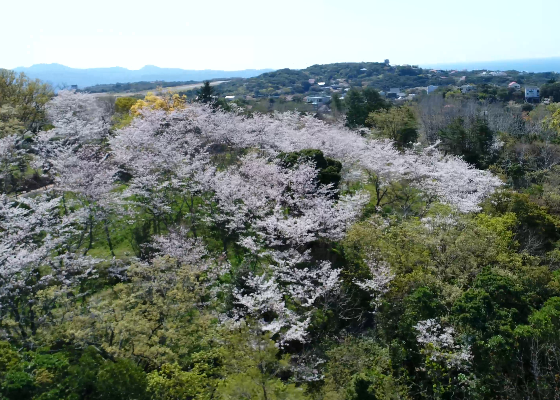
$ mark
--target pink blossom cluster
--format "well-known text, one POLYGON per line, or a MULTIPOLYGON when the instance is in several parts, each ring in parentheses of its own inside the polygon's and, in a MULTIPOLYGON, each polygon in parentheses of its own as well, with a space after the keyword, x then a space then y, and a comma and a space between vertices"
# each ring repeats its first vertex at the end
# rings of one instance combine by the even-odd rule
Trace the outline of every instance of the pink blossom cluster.
POLYGON ((456 343, 456 336, 454 328, 450 326, 446 327, 442 327, 435 319, 427 319, 429 320, 419 321, 415 328, 418 332, 417 336, 417 340, 420 345, 424 346, 424 352, 429 356, 431 360, 443 362, 449 368, 453 368, 461 370, 468 370, 473 357, 471 352, 470 345, 456 343))

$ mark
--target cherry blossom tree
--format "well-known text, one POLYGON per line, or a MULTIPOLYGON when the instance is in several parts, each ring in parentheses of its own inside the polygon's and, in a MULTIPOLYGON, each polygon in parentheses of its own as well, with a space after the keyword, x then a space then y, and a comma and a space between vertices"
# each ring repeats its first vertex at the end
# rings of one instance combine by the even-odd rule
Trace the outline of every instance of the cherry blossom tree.
POLYGON ((30 336, 34 335, 42 324, 48 323, 51 313, 56 306, 56 300, 71 292, 83 281, 93 276, 96 260, 77 253, 76 237, 80 236, 75 227, 83 216, 80 212, 70 215, 63 215, 60 210, 61 198, 44 194, 34 198, 21 197, 16 200, 5 195, 0 195, 0 315, 3 332, 6 336, 27 340, 30 336), (50 300, 39 305, 40 294, 50 287, 55 289, 50 300))
POLYGON ((355 284, 362 289, 367 292, 372 296, 372 302, 376 309, 382 296, 389 291, 389 286, 391 282, 395 277, 395 274, 391 272, 389 264, 382 261, 377 261, 373 255, 368 255, 370 256, 365 260, 372 278, 364 280, 354 280, 355 284))
MULTIPOLYGON (((248 116, 196 104, 173 110, 142 109, 128 126, 115 132, 110 131, 110 117, 94 96, 62 90, 47 106, 47 113, 55 128, 37 135, 34 166, 49 176, 61 197, 53 197, 50 193, 19 200, 3 197, 0 245, 6 282, 0 301, 6 316, 18 321, 38 321, 29 315, 34 306, 23 307, 17 300, 25 286, 25 297, 32 299, 48 286, 58 287, 66 294, 93 272, 96 261, 86 255, 93 245, 95 224, 102 223, 110 250, 114 256, 108 221, 119 215, 128 217, 131 223, 151 222, 147 243, 155 250, 151 256, 172 258, 179 267, 216 278, 221 273, 210 267, 227 267, 227 263, 212 262, 199 228, 221 233, 225 258, 230 244, 254 267, 242 277, 244 285, 237 287, 215 286, 219 289, 230 290, 235 306, 229 316, 234 321, 249 318, 258 322, 261 330, 277 336, 281 345, 294 341, 305 342, 313 310, 328 301, 340 287, 340 271, 310 251, 316 243, 342 240, 349 226, 360 217, 369 197, 364 191, 350 189, 374 176, 378 198, 389 183, 403 181, 461 212, 477 211, 480 201, 502 184, 498 178, 487 172, 477 170, 459 158, 443 155, 435 145, 399 151, 390 140, 373 139, 339 125, 327 124, 310 116, 291 113, 248 116), (327 156, 342 162, 344 178, 339 190, 319 183, 317 165, 303 159, 294 166, 283 165, 277 157, 280 152, 297 152, 305 149, 319 149, 327 156), (236 155, 223 166, 214 162, 216 144, 236 155)), ((372 258, 366 261, 372 278, 353 282, 370 294, 376 306, 394 277, 387 265, 372 258)), ((0 140, 0 159, 4 174, 23 156, 11 137, 0 140)), ((139 264, 145 276, 155 264, 153 260, 139 264)), ((173 263, 164 263, 167 273, 173 274, 173 263)))
POLYGON ((210 217, 216 225, 222 224, 229 233, 238 235, 237 243, 262 260, 265 265, 264 270, 258 274, 250 273, 244 280, 248 290, 233 288, 233 295, 239 308, 233 313, 236 321, 248 316, 257 320, 263 332, 279 335, 280 345, 292 341, 305 342, 312 311, 320 299, 338 288, 340 271, 332 268, 330 262, 313 260, 307 247, 313 242, 320 239, 337 240, 343 236, 347 226, 358 217, 368 197, 362 193, 340 196, 336 201, 332 185, 317 185, 317 169, 311 163, 303 162, 293 168, 286 168, 277 160, 270 160, 251 153, 226 171, 216 172, 209 182, 215 194, 214 203, 216 208, 210 217), (262 318, 268 314, 268 320, 262 318))
POLYGON ((57 136, 68 140, 81 141, 85 141, 105 138, 109 134, 110 120, 110 115, 96 97, 86 93, 82 93, 73 91, 63 90, 48 103, 46 107, 47 116, 54 127, 52 133, 57 136))
POLYGON ((446 327, 442 327, 437 321, 433 319, 423 321, 419 321, 415 328, 418 331, 417 338, 418 343, 424 347, 424 351, 428 354, 431 359, 444 362, 448 368, 454 368, 468 370, 473 357, 469 345, 460 344, 456 342, 456 334, 454 328, 450 326, 446 327))
POLYGON ((116 196, 113 192, 118 169, 111 160, 109 154, 104 152, 103 148, 99 146, 86 144, 77 149, 65 148, 57 151, 57 157, 51 161, 52 166, 51 171, 54 175, 54 189, 63 192, 63 205, 66 213, 68 209, 64 192, 74 193, 73 199, 88 213, 84 228, 88 237, 88 243, 84 255, 93 247, 93 229, 98 222, 102 223, 108 245, 112 256, 114 256, 113 246, 110 234, 109 222, 114 213, 116 203, 116 196))
POLYGON ((469 345, 460 341, 456 332, 452 326, 442 326, 436 319, 427 319, 429 320, 419 321, 415 328, 418 332, 417 337, 417 341, 421 348, 421 353, 425 356, 425 360, 423 364, 419 369, 426 372, 433 382, 433 388, 436 397, 449 390, 455 392, 463 391, 468 393, 470 384, 475 382, 476 378, 470 371, 473 358, 473 354, 469 345))
POLYGON ((209 160, 203 141, 189 120, 181 119, 177 112, 169 113, 159 110, 145 110, 138 118, 134 119, 131 125, 119 131, 109 140, 114 160, 121 170, 132 176, 122 196, 134 216, 134 209, 147 213, 153 218, 157 233, 161 230, 161 223, 167 224, 176 222, 188 210, 191 228, 196 236, 196 208, 194 199, 204 188, 198 176, 205 170, 209 160))
POLYGON ((324 262, 315 268, 299 268, 293 265, 289 268, 272 268, 272 275, 264 273, 260 275, 250 274, 245 280, 247 291, 234 287, 233 294, 237 308, 232 311, 233 316, 225 320, 229 322, 238 322, 249 317, 256 320, 261 331, 279 336, 278 344, 283 345, 293 341, 305 343, 307 339, 307 329, 311 321, 311 315, 317 300, 329 292, 337 289, 339 285, 339 270, 332 268, 329 262, 324 262))
POLYGON ((302 162, 294 168, 286 168, 277 160, 270 161, 254 154, 242 158, 240 164, 216 173, 209 182, 215 194, 216 212, 212 214, 213 221, 224 224, 227 230, 240 236, 239 244, 253 251, 259 248, 278 248, 283 246, 300 247, 321 238, 336 240, 342 238, 346 229, 359 215, 363 207, 369 199, 366 193, 359 192, 354 195, 344 195, 335 201, 335 191, 331 185, 317 185, 317 169, 310 162, 302 162))
POLYGON ((2 192, 7 193, 12 192, 16 187, 16 181, 15 174, 25 168, 29 157, 21 147, 22 140, 19 135, 11 135, 0 138, 0 180, 2 187, 2 192))
POLYGON ((390 140, 371 139, 340 125, 329 125, 310 116, 301 116, 297 113, 279 113, 272 116, 254 114, 251 119, 238 114, 211 110, 202 106, 194 105, 182 113, 182 118, 189 119, 199 128, 202 135, 216 141, 230 145, 242 147, 256 147, 270 153, 298 151, 311 148, 322 150, 325 155, 343 162, 347 174, 355 174, 356 169, 375 174, 385 182, 396 180, 406 180, 415 186, 438 197, 440 201, 455 206, 462 212, 477 211, 479 202, 501 185, 501 181, 490 173, 478 170, 456 156, 445 156, 437 150, 437 144, 426 148, 418 147, 402 152, 398 151, 390 140))
POLYGON ((47 106, 47 114, 55 128, 39 133, 36 140, 35 151, 38 156, 35 160, 34 166, 50 177, 54 190, 62 193, 63 206, 66 212, 71 204, 67 204, 67 193, 73 193, 72 197, 87 213, 87 217, 84 221, 84 230, 87 234, 88 240, 84 255, 92 248, 94 226, 101 221, 112 256, 114 255, 112 242, 110 237, 109 216, 116 204, 111 193, 118 170, 108 152, 105 142, 109 135, 110 115, 96 97, 88 94, 71 91, 61 91, 47 106))

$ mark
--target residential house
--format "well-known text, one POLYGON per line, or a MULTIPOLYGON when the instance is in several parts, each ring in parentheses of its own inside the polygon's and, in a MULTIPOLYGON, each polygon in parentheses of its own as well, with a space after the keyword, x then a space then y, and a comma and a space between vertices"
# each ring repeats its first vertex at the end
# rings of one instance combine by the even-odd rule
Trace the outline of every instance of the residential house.
POLYGON ((225 100, 227 101, 231 101, 235 100, 236 96, 232 95, 227 95, 226 97, 225 95, 225 100))
POLYGON ((311 84, 314 84, 315 83, 315 79, 310 79, 307 81, 311 84))
POLYGON ((319 95, 317 96, 307 96, 306 98, 306 102, 315 105, 321 105, 325 104, 330 101, 331 97, 329 96, 323 96, 319 95))
POLYGON ((529 103, 536 103, 540 102, 540 89, 537 87, 530 86, 526 86, 525 89, 525 101, 529 103))
POLYGON ((472 85, 468 84, 464 85, 463 84, 460 88, 461 92, 464 94, 468 93, 474 90, 476 88, 472 85))
POLYGON ((507 86, 510 88, 512 88, 516 90, 521 90, 521 85, 516 82, 512 82, 507 86))
POLYGON ((439 87, 434 85, 430 85, 426 87, 426 91, 428 95, 429 94, 435 91, 435 90, 439 87))
POLYGON ((400 97, 406 96, 406 95, 401 88, 390 88, 389 92, 386 95, 387 98, 392 98, 396 99, 400 97))

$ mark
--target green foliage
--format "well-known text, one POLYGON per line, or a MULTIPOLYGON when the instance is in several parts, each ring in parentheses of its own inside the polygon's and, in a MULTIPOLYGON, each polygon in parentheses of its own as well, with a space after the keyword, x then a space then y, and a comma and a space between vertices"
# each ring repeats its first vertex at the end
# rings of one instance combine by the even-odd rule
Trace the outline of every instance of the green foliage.
POLYGON ((378 92, 373 89, 367 88, 362 91, 359 91, 355 89, 350 90, 346 95, 345 100, 345 104, 347 109, 346 120, 346 124, 351 127, 364 126, 369 125, 368 116, 372 113, 379 110, 389 108, 388 104, 382 99, 378 92))
POLYGON ((2 346, 4 351, 2 370, 0 371, 2 384, 0 390, 3 399, 24 400, 28 399, 41 400, 109 399, 113 400, 122 399, 148 399, 146 392, 146 373, 129 359, 104 359, 93 346, 79 352, 50 351, 46 349, 39 349, 35 351, 18 352, 4 342, 2 346))
POLYGON ((226 367, 229 376, 219 384, 218 391, 220 397, 225 400, 235 400, 239 399, 250 400, 301 400, 305 399, 304 389, 288 383, 279 378, 283 372, 289 370, 289 356, 281 356, 270 336, 257 334, 244 326, 238 333, 233 333, 226 337, 226 352, 227 356, 226 367))
POLYGON ((122 399, 147 399, 146 392, 146 376, 143 370, 130 360, 118 359, 120 360, 105 360, 95 348, 90 347, 84 353, 77 362, 69 367, 68 374, 66 381, 69 386, 68 390, 70 393, 69 399, 84 397, 94 399, 109 399, 113 400, 122 399))
POLYGON ((208 377, 197 366, 193 369, 189 371, 185 371, 177 364, 163 364, 160 369, 152 372, 148 376, 148 390, 154 398, 165 400, 171 400, 189 398, 211 398, 211 394, 215 389, 214 387, 208 388, 208 377))
POLYGON ((210 103, 214 101, 215 89, 213 86, 211 86, 209 81, 204 81, 204 85, 198 90, 197 95, 197 101, 204 103, 210 103))
MULTIPOLYGON (((108 214, 113 244, 109 249, 101 223, 93 228, 90 255, 104 259, 96 276, 63 297, 57 287, 48 287, 30 296, 23 291, 15 308, 21 319, 2 318, 1 331, 11 336, 10 342, 0 342, 0 399, 59 400, 307 399, 340 400, 385 399, 549 399, 560 393, 560 230, 560 183, 553 129, 522 137, 514 132, 493 132, 490 116, 481 113, 477 102, 475 119, 456 113, 434 115, 445 122, 438 126, 441 151, 460 156, 480 168, 489 168, 503 176, 509 187, 490 197, 478 212, 463 215, 433 199, 407 180, 389 184, 373 174, 358 182, 343 181, 343 165, 315 148, 277 155, 285 167, 296 168, 299 163, 312 162, 319 171, 317 182, 346 192, 363 187, 372 197, 359 222, 350 227, 344 240, 321 240, 301 248, 339 270, 341 286, 310 313, 307 342, 279 343, 278 333, 262 331, 262 321, 247 317, 235 325, 221 322, 241 309, 231 293, 246 286, 245 277, 268 267, 268 253, 256 258, 238 245, 239 238, 223 224, 207 222, 213 206, 208 193, 198 193, 190 198, 170 198, 167 211, 157 215, 140 207, 132 224, 114 213, 108 214), (208 264, 218 261, 231 267, 217 278, 212 270, 183 264, 177 259, 155 256, 152 239, 177 224, 191 227, 187 238, 204 238, 208 264), (419 341, 419 326, 428 320, 438 325, 452 344, 419 341), (385 267, 392 277, 379 294, 362 283, 380 277, 379 266, 385 267), (31 329, 30 316, 43 323, 31 329), (124 266, 122 275, 112 273, 118 266, 124 266), (504 145, 495 147, 497 135, 504 145)), ((441 73, 408 66, 392 67, 387 63, 317 65, 301 71, 282 70, 219 87, 203 86, 198 99, 228 111, 232 104, 215 98, 226 87, 259 96, 316 91, 308 79, 368 88, 348 90, 344 105, 335 94, 331 103, 338 113, 347 108, 347 125, 373 127, 372 136, 388 137, 404 150, 428 126, 417 103, 391 108, 372 87, 442 82, 441 73)), ((490 85, 496 81, 468 73, 468 80, 481 80, 473 101, 516 101, 516 93, 490 85)), ((507 109, 522 126, 554 120, 556 111, 538 106, 528 114, 516 104, 507 109)), ((234 149, 222 144, 212 148, 212 160, 219 171, 255 149, 234 149)), ((265 97, 253 103, 238 99, 239 106, 254 105, 253 111, 272 111, 300 104, 301 96, 291 103, 280 97, 265 97)), ((129 124, 134 98, 116 99, 115 128, 129 124)), ((445 105, 461 106, 466 95, 446 89, 426 98, 443 100, 445 105)), ((303 306, 286 296, 280 299, 292 313, 303 306)), ((64 200, 73 208, 76 196, 68 192, 64 200)), ((120 191, 128 187, 127 177, 122 174, 120 191)), ((273 307, 263 318, 268 323, 275 313, 273 307)), ((543 77, 527 75, 527 82, 543 77)))
POLYGON ((331 97, 331 103, 333 110, 337 113, 342 113, 344 110, 344 105, 338 93, 333 93, 333 95, 331 97))
POLYGON ((560 102, 560 82, 552 82, 542 85, 540 89, 541 97, 545 98, 549 98, 552 97, 554 102, 560 102))
POLYGON ((393 367, 389 349, 380 345, 374 338, 365 336, 360 338, 348 337, 334 346, 327 352, 328 360, 326 367, 325 384, 323 390, 324 399, 374 400, 381 399, 387 400, 408 398, 406 387, 402 379, 397 378, 398 373, 393 367))
POLYGON ((442 141, 441 147, 445 152, 463 157, 468 162, 481 169, 486 169, 494 161, 494 155, 492 151, 492 147, 495 133, 490 128, 487 121, 481 118, 477 118, 468 122, 460 117, 456 119, 444 129, 439 132, 439 136, 442 141))
POLYGON ((418 131, 416 119, 412 109, 406 106, 394 107, 387 109, 382 109, 369 114, 366 124, 370 125, 379 130, 381 136, 393 140, 399 148, 410 147, 415 143, 418 137, 418 131))
POLYGON ((132 122, 133 117, 134 117, 130 111, 133 106, 138 102, 138 99, 131 97, 120 97, 115 100, 115 113, 112 118, 115 129, 121 129, 128 125, 132 122))
POLYGON ((28 131, 35 133, 41 130, 46 123, 45 108, 46 103, 55 95, 52 89, 48 84, 41 83, 38 79, 34 81, 28 78, 22 73, 18 75, 13 71, 4 69, 0 69, 0 137, 15 134, 22 134, 28 131))
POLYGON ((546 207, 540 206, 532 201, 529 194, 523 194, 512 192, 502 192, 496 194, 485 203, 485 210, 492 215, 508 213, 514 214, 517 222, 514 232, 516 233, 516 239, 521 243, 521 248, 532 253, 536 253, 552 250, 558 240, 560 240, 560 220, 556 217, 548 213, 546 207))
POLYGON ((306 149, 298 152, 284 153, 280 153, 278 157, 281 159, 283 164, 288 167, 293 167, 302 161, 309 161, 313 163, 319 171, 318 176, 319 183, 325 185, 333 184, 333 188, 337 188, 341 180, 341 176, 342 164, 338 161, 324 156, 322 151, 314 149, 306 149))
POLYGON ((435 71, 414 66, 392 66, 388 63, 367 62, 369 63, 339 63, 316 65, 300 70, 283 69, 263 74, 259 76, 247 79, 233 79, 216 87, 220 93, 243 96, 250 95, 257 97, 264 96, 294 94, 308 94, 324 92, 317 82, 326 82, 325 86, 342 87, 352 87, 356 88, 367 87, 385 91, 395 87, 409 89, 434 85, 442 87, 452 85, 460 85, 466 83, 477 85, 481 87, 480 93, 472 93, 474 97, 494 101, 512 101, 523 102, 523 92, 510 90, 507 86, 512 80, 524 85, 542 85, 558 75, 553 73, 527 73, 521 74, 516 71, 508 71, 508 76, 481 75, 482 71, 465 71, 450 73, 451 71, 435 71), (465 75, 465 82, 458 80, 465 75), (314 79, 315 83, 310 83, 308 79, 314 79))
POLYGON ((131 97, 120 97, 116 99, 115 104, 115 112, 120 113, 128 113, 133 105, 138 101, 138 99, 131 97))

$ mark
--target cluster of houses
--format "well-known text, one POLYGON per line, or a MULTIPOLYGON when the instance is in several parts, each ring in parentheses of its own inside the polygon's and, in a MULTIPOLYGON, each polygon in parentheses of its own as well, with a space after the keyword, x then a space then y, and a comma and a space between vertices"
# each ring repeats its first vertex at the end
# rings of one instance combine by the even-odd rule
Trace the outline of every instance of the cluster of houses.
MULTIPOLYGON (((340 99, 344 99, 346 92, 351 89, 349 83, 342 79, 338 79, 328 82, 318 80, 311 77, 308 81, 311 93, 308 96, 304 97, 304 101, 315 106, 320 107, 330 103, 332 93, 339 93, 340 99)), ((387 92, 381 91, 378 93, 382 96, 395 101, 400 101, 411 100, 420 92, 424 90, 428 95, 436 91, 439 86, 432 85, 423 88, 419 87, 411 91, 414 93, 406 93, 404 89, 400 88, 390 88, 387 92)), ((534 86, 524 86, 524 97, 526 102, 531 103, 538 103, 541 101, 539 88, 534 86)), ((466 76, 458 76, 453 77, 459 86, 456 88, 465 94, 476 91, 477 87, 472 84, 466 84, 466 76)), ((490 76, 507 76, 506 72, 496 71, 484 71, 479 75, 490 76)), ((456 70, 451 71, 435 70, 430 70, 431 73, 438 75, 445 73, 450 75, 461 73, 456 70)), ((518 91, 522 91, 522 86, 516 82, 509 83, 508 88, 518 91)), ((229 101, 235 100, 237 96, 229 95, 224 98, 229 101)), ((292 96, 286 96, 286 100, 290 101, 292 96)), ((280 95, 268 96, 271 97, 280 97, 280 95)), ((365 67, 360 71, 368 71, 365 67)), ((545 104, 548 99, 542 99, 545 104)), ((265 97, 265 95, 259 95, 258 97, 265 97)), ((249 99, 253 96, 245 96, 249 99)))
MULTIPOLYGON (((524 92, 525 101, 529 103, 539 103, 541 99, 540 98, 540 89, 535 86, 527 86, 524 88, 524 92)), ((466 84, 459 87, 460 91, 464 94, 471 92, 476 90, 476 86, 470 84, 466 84)), ((520 91, 522 88, 520 84, 516 82, 512 82, 508 84, 508 88, 520 91)), ((430 85, 425 88, 427 94, 434 92, 439 86, 430 85)))
POLYGON ((480 76, 495 76, 493 77, 507 76, 507 73, 502 71, 491 71, 485 72, 487 71, 480 73, 480 76))
MULTIPOLYGON (((390 88, 390 90, 386 92, 384 91, 379 91, 379 94, 383 97, 394 100, 412 100, 417 94, 407 94, 404 89, 400 88, 390 88)), ((314 95, 310 95, 304 98, 306 102, 316 106, 320 106, 327 103, 331 101, 331 96, 324 94, 318 94, 314 95)), ((344 98, 344 94, 340 98, 342 101, 344 98)), ((343 90, 348 91, 349 89, 348 87, 343 90)))
MULTIPOLYGON (((525 101, 529 103, 539 103, 540 101, 540 91, 539 87, 533 86, 525 86, 524 90, 525 92, 525 101)), ((508 87, 517 91, 521 90, 521 86, 519 83, 515 82, 511 82, 508 86, 508 87)), ((544 99, 545 101, 548 99, 544 99)))
POLYGON ((331 101, 331 97, 328 93, 340 93, 340 99, 343 100, 345 96, 345 92, 350 91, 350 85, 343 79, 338 79, 334 81, 329 84, 326 82, 317 82, 316 79, 308 79, 309 84, 318 86, 317 89, 321 90, 321 93, 312 94, 305 97, 304 101, 313 105, 319 107, 328 103, 331 101))

